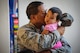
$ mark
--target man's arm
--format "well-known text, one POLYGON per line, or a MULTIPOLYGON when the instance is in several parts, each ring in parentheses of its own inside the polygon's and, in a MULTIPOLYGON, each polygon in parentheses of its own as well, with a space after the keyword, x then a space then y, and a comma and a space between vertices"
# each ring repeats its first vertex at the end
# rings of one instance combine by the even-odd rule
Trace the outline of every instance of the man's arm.
POLYGON ((62 43, 62 47, 57 49, 52 50, 51 49, 52 53, 72 53, 71 47, 64 37, 62 36, 61 36, 60 40, 62 43))
POLYGON ((33 30, 29 29, 25 28, 27 29, 23 28, 19 30, 18 31, 17 36, 18 40, 18 44, 20 44, 27 48, 32 50, 38 52, 45 50, 50 49, 52 45, 54 45, 56 41, 60 38, 60 35, 58 31, 57 30, 53 33, 50 33, 46 35, 38 34, 40 33, 35 33, 33 30))

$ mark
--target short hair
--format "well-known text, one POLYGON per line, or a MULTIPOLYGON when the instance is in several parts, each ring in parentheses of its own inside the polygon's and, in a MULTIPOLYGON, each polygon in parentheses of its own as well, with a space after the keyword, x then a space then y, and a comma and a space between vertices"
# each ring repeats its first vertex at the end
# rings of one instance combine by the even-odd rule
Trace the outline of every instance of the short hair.
POLYGON ((53 7, 48 10, 51 10, 53 14, 56 13, 58 13, 57 20, 60 20, 62 17, 62 11, 57 7, 53 7))
POLYGON ((26 13, 28 17, 28 19, 30 19, 30 15, 36 15, 38 12, 38 7, 44 3, 40 1, 34 1, 32 2, 28 5, 26 9, 26 13))

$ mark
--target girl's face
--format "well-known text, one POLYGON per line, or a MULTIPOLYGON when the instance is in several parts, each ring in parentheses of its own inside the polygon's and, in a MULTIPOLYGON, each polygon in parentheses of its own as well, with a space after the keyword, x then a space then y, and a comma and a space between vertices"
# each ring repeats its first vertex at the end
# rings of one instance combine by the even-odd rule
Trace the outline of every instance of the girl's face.
POLYGON ((53 13, 49 10, 45 17, 45 23, 48 24, 53 24, 57 22, 57 19, 56 21, 58 13, 55 13, 51 14, 53 13))

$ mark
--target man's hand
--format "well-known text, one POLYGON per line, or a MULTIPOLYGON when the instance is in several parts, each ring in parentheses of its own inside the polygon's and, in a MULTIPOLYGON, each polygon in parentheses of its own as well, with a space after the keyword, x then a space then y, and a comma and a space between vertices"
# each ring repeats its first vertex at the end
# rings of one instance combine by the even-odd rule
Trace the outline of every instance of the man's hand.
POLYGON ((62 35, 63 35, 65 31, 65 27, 61 26, 59 26, 58 29, 57 29, 61 36, 62 35))

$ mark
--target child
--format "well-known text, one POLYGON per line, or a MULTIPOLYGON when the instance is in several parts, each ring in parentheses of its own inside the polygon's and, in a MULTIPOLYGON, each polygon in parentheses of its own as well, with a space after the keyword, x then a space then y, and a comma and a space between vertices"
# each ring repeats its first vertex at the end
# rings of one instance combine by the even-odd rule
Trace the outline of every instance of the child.
MULTIPOLYGON (((62 16, 62 12, 59 8, 55 7, 53 7, 49 9, 48 12, 45 17, 45 21, 46 25, 44 28, 44 29, 49 31, 50 32, 54 32, 54 30, 56 30, 58 26, 58 23, 60 19, 62 16)), ((62 47, 62 45, 60 41, 57 41, 55 45, 54 43, 54 47, 53 45, 52 49, 56 49, 62 47)))

